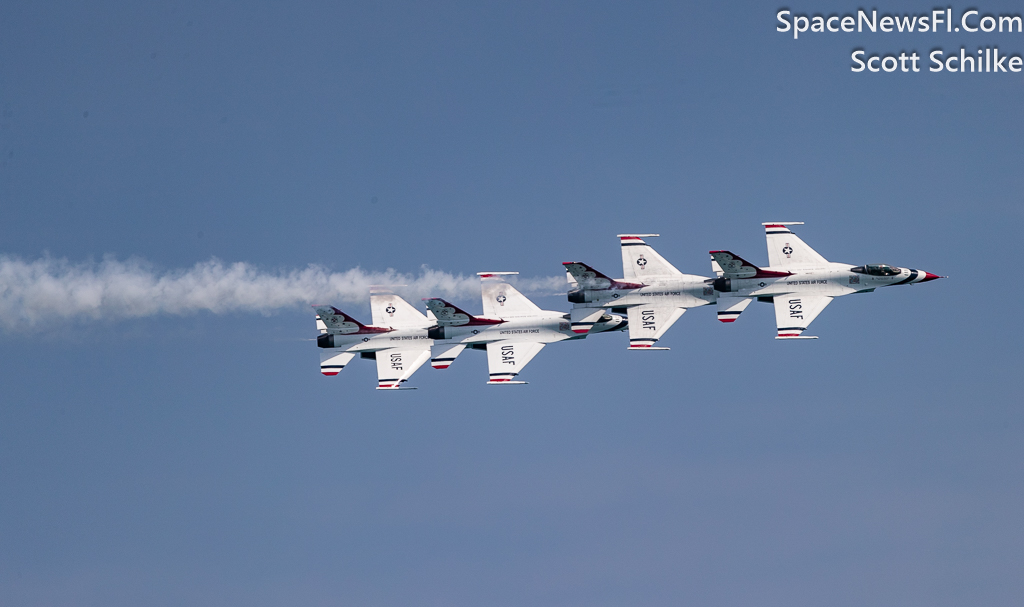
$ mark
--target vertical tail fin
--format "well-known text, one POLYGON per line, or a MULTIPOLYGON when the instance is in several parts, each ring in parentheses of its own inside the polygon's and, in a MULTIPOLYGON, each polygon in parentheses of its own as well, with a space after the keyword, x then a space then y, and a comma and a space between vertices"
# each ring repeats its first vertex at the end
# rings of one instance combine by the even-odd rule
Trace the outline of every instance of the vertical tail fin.
POLYGON ((345 334, 358 333, 366 329, 364 325, 355 319, 336 308, 329 305, 313 305, 317 315, 317 326, 322 333, 341 334, 345 334))
POLYGON ((590 266, 582 262, 563 262, 563 266, 566 270, 569 283, 577 288, 598 290, 607 289, 635 289, 643 287, 643 283, 637 283, 614 280, 590 266))
POLYGON ((435 319, 437 324, 441 326, 476 326, 500 324, 505 321, 500 320, 474 316, 460 308, 440 298, 424 298, 424 303, 435 319))
POLYGON ((483 306, 483 315, 488 317, 507 318, 537 316, 542 310, 505 280, 504 276, 519 274, 515 272, 484 272, 477 275, 481 277, 481 287, 483 306))

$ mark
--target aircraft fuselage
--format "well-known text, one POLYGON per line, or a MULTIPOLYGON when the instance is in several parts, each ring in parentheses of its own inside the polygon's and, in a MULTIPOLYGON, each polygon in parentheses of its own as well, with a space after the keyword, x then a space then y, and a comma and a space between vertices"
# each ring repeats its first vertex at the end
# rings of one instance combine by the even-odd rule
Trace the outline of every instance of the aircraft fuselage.
MULTIPOLYGON (((568 339, 578 339, 582 337, 571 330, 569 321, 564 314, 552 312, 542 317, 504 319, 500 324, 487 325, 439 326, 432 329, 430 335, 440 343, 465 344, 484 344, 495 341, 524 338, 537 343, 551 343, 568 339)), ((593 332, 601 332, 623 328, 625 320, 620 317, 608 315, 608 317, 595 325, 593 332)))
POLYGON ((639 305, 669 305, 686 308, 696 307, 715 303, 716 295, 712 286, 707 283, 707 277, 693 275, 682 275, 681 277, 665 280, 656 280, 636 289, 577 289, 569 293, 569 300, 577 308, 591 308, 624 307, 639 305))
POLYGON ((743 278, 718 278, 713 283, 716 292, 734 297, 772 297, 785 294, 800 293, 831 297, 836 297, 859 292, 869 292, 878 287, 920 283, 931 279, 929 273, 913 269, 901 268, 893 275, 874 275, 852 270, 861 266, 831 262, 824 266, 805 268, 795 268, 788 266, 781 268, 766 268, 766 270, 792 273, 783 277, 743 278))
POLYGON ((392 330, 384 333, 363 334, 359 333, 345 334, 323 334, 318 337, 318 344, 320 348, 332 348, 348 352, 370 352, 417 343, 429 347, 434 341, 427 335, 427 327, 392 330))

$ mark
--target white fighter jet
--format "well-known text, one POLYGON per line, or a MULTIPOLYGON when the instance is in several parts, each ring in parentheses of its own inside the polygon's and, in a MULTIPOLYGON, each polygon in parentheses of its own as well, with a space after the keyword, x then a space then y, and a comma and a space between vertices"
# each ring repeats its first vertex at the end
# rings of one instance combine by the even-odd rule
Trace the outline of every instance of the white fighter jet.
POLYGON ((808 246, 786 226, 800 225, 804 222, 768 222, 763 224, 765 228, 769 261, 768 268, 759 268, 728 251, 710 251, 713 269, 719 277, 710 281, 717 293, 718 319, 723 322, 733 323, 753 299, 774 304, 777 327, 776 339, 818 339, 802 334, 810 324, 835 297, 855 293, 873 292, 878 287, 921 283, 944 277, 927 272, 881 264, 852 265, 828 261, 808 246))
MULTIPOLYGON (((433 341, 431 360, 435 369, 446 369, 465 348, 487 351, 489 385, 526 384, 515 379, 522 370, 548 343, 585 337, 572 331, 568 315, 562 312, 542 310, 507 282, 504 276, 518 274, 514 272, 485 272, 477 274, 481 277, 483 316, 474 316, 441 298, 430 298, 423 300, 437 324, 426 332, 433 341)), ((622 317, 604 314, 603 310, 595 319, 591 332, 596 333, 624 329, 626 322, 622 317)))
POLYGON ((317 344, 320 348, 321 372, 328 376, 335 376, 356 356, 377 360, 378 390, 415 389, 402 386, 422 364, 429 360, 432 341, 427 334, 427 329, 435 323, 387 288, 373 287, 370 292, 372 325, 364 325, 333 306, 316 305, 318 335, 317 344))
POLYGON ((684 274, 674 267, 642 239, 658 234, 619 234, 624 278, 620 280, 611 279, 583 262, 563 262, 571 288, 567 298, 574 306, 570 313, 573 332, 584 334, 591 330, 592 323, 603 314, 605 308, 611 308, 612 312, 628 314, 629 350, 668 350, 653 346, 687 309, 714 303, 716 295, 706 276, 684 274))

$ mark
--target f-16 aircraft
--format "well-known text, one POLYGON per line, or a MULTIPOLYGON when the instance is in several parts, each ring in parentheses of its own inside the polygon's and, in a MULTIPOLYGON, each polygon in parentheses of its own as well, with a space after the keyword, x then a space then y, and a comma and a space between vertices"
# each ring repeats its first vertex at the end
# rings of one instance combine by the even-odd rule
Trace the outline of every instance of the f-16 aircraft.
POLYGON ((316 340, 320 349, 321 371, 326 376, 336 375, 356 356, 377 360, 378 390, 413 389, 402 386, 422 364, 429 359, 432 341, 427 334, 427 329, 434 325, 433 319, 429 319, 389 289, 376 287, 371 289, 371 303, 372 325, 364 325, 333 306, 323 305, 313 306, 317 314, 317 326, 321 333, 316 340))
POLYGON ((710 251, 713 269, 719 277, 710 282, 718 295, 718 320, 733 323, 752 300, 774 303, 777 327, 776 339, 818 339, 801 334, 835 297, 856 293, 869 293, 879 287, 921 283, 944 277, 927 272, 881 264, 852 265, 828 261, 807 245, 787 227, 804 222, 768 222, 763 224, 765 228, 769 261, 768 268, 759 268, 730 251, 710 251))
POLYGON ((582 262, 563 262, 571 288, 567 298, 574 304, 571 313, 572 331, 583 334, 591 330, 592 323, 603 314, 605 308, 611 308, 613 312, 628 314, 629 350, 668 350, 653 346, 687 309, 715 303, 715 293, 706 276, 684 274, 674 267, 642 239, 658 234, 619 234, 624 278, 620 280, 612 279, 582 262))
MULTIPOLYGON (((548 343, 585 337, 572 331, 569 316, 561 312, 542 310, 506 281, 505 276, 518 274, 514 272, 485 272, 477 274, 481 277, 483 316, 475 316, 440 298, 430 298, 423 300, 437 324, 426 332, 432 340, 432 367, 445 370, 465 348, 485 350, 487 354, 490 385, 526 384, 515 379, 522 370, 548 343)), ((625 329, 625 319, 607 314, 602 311, 595 319, 590 331, 594 333, 625 329)))

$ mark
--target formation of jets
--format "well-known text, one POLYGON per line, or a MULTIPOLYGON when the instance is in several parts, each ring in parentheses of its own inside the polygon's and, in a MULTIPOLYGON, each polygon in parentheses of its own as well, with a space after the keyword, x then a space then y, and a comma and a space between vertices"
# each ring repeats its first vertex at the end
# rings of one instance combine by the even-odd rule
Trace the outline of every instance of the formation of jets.
POLYGON ((629 350, 668 350, 654 346, 687 309, 715 303, 719 322, 734 323, 753 300, 775 305, 777 340, 817 339, 802 333, 836 296, 872 292, 878 287, 920 283, 942 278, 932 273, 882 264, 852 265, 827 261, 788 228, 803 222, 770 222, 763 224, 767 241, 769 266, 761 268, 726 250, 710 251, 713 277, 683 274, 642 239, 658 234, 619 234, 624 277, 614 280, 583 262, 564 262, 572 307, 568 313, 541 309, 506 281, 514 272, 481 272, 483 314, 477 317, 440 298, 426 298, 424 314, 386 287, 373 287, 370 297, 372 325, 364 325, 331 305, 315 305, 322 374, 336 376, 355 356, 376 360, 379 390, 411 389, 402 385, 429 359, 434 369, 447 369, 465 349, 486 351, 490 385, 525 384, 515 377, 548 343, 585 338, 592 334, 629 330, 629 350))

